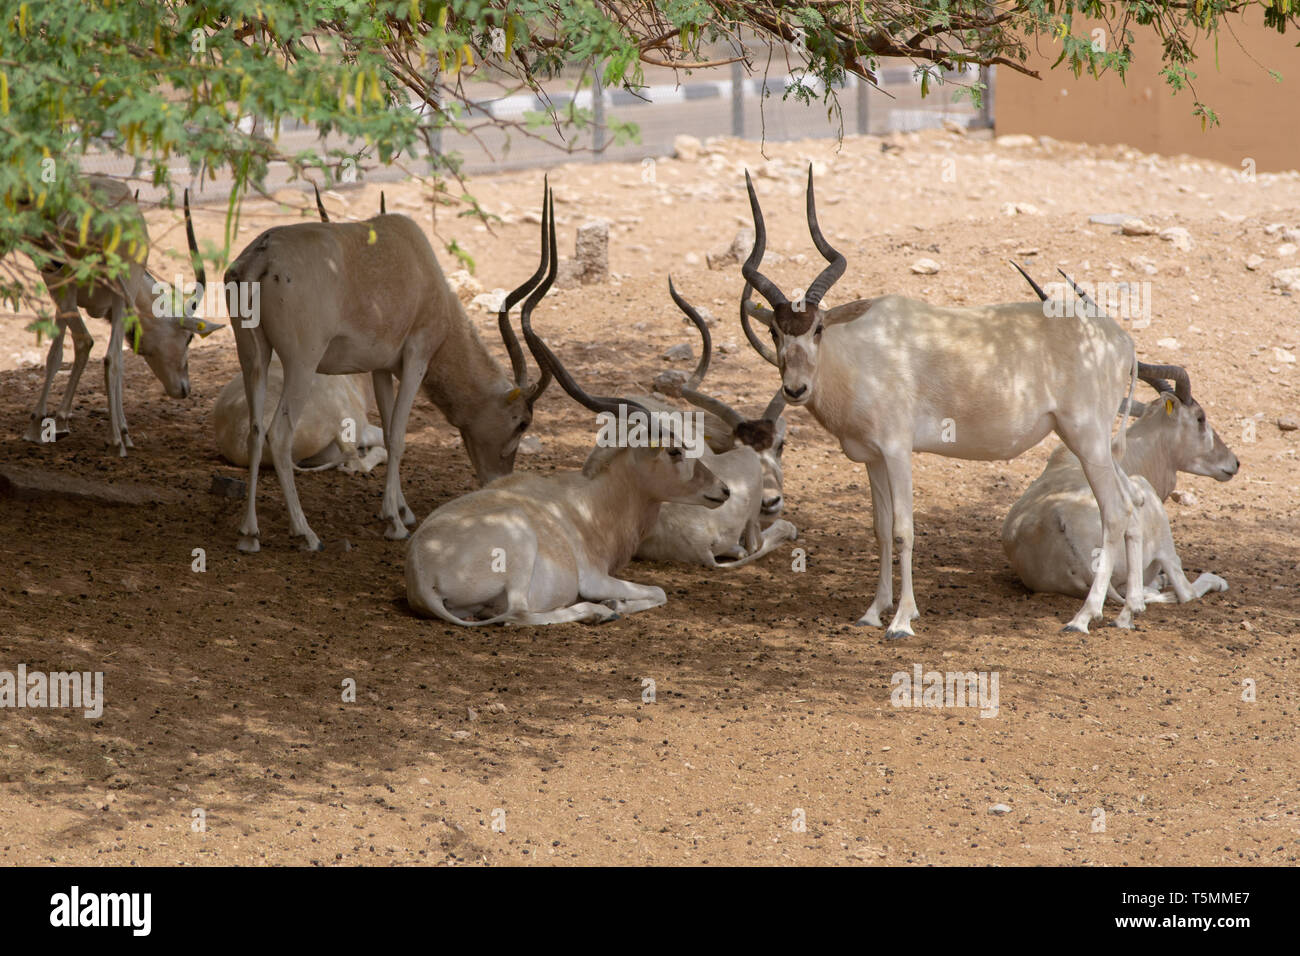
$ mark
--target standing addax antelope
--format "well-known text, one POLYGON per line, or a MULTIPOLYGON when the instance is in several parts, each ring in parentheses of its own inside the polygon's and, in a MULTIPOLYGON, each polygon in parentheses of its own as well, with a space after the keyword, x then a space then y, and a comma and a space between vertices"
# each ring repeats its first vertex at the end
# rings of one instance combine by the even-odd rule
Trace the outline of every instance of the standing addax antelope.
MULTIPOLYGON (((637 549, 636 557, 647 560, 686 562, 712 568, 737 568, 762 558, 785 542, 798 537, 794 525, 778 517, 782 503, 779 449, 773 449, 778 430, 784 434, 783 401, 778 393, 759 420, 749 421, 719 399, 698 391, 711 363, 711 335, 702 316, 676 290, 670 278, 669 289, 672 299, 702 334, 702 355, 693 374, 680 391, 681 396, 706 412, 705 439, 699 449, 703 463, 726 484, 732 493, 726 503, 709 511, 699 506, 664 503, 655 524, 637 549), (772 515, 764 529, 765 514, 772 515), (768 463, 775 460, 775 474, 768 463)), ((672 415, 677 410, 646 400, 641 403, 657 415, 672 415)), ((598 447, 592 456, 603 453, 598 447)))
MULTIPOLYGON (((418 613, 460 625, 512 624, 537 625, 574 621, 597 622, 663 605, 667 598, 662 588, 637 584, 614 576, 631 558, 665 502, 714 507, 724 504, 730 491, 699 459, 686 456, 680 444, 662 443, 655 447, 604 447, 587 459, 582 471, 550 475, 514 474, 439 507, 416 529, 407 552, 405 570, 408 603, 418 613)), ((553 207, 548 193, 542 223, 545 278, 532 291, 521 310, 521 328, 537 363, 550 371, 569 395, 589 410, 618 416, 621 407, 649 416, 648 410, 629 399, 591 397, 579 386, 530 325, 531 312, 555 279, 558 264, 553 207)))
MULTIPOLYGON (((94 318, 108 318, 112 327, 104 361, 109 420, 108 444, 125 457, 132 444, 123 410, 122 358, 128 312, 134 312, 141 326, 138 350, 171 398, 185 398, 189 396, 188 347, 195 333, 204 337, 225 326, 196 317, 206 283, 205 271, 197 247, 190 215, 187 190, 183 199, 187 241, 196 272, 197 290, 178 311, 175 306, 179 292, 156 280, 146 267, 148 245, 136 249, 126 274, 114 280, 96 280, 88 285, 77 284, 71 263, 104 246, 108 238, 100 229, 89 233, 83 246, 70 222, 59 221, 56 233, 43 244, 54 258, 41 265, 42 276, 56 306, 57 331, 47 355, 43 387, 23 438, 38 443, 69 433, 68 424, 76 389, 94 343, 78 310, 83 309, 94 318), (61 366, 64 340, 71 328, 75 360, 50 433, 46 410, 54 378, 61 366)), ((126 185, 109 177, 89 176, 87 182, 91 195, 103 209, 118 209, 139 224, 142 235, 148 236, 136 200, 126 185)))
POLYGON ((763 219, 752 181, 745 177, 755 225, 755 245, 741 272, 772 306, 766 317, 787 403, 805 407, 838 440, 849 459, 866 464, 870 481, 876 539, 880 550, 880 579, 874 600, 857 624, 877 626, 893 604, 892 556, 898 550, 902 596, 885 636, 891 639, 914 634, 910 622, 919 616, 913 592, 912 454, 917 451, 973 460, 1005 460, 1018 456, 1054 430, 1078 457, 1100 509, 1106 547, 1084 605, 1066 629, 1083 631, 1101 614, 1111 576, 1113 545, 1124 539, 1130 580, 1125 606, 1130 616, 1144 609, 1140 562, 1140 529, 1133 510, 1136 490, 1116 466, 1111 450, 1111 428, 1120 402, 1133 387, 1137 369, 1132 339, 1110 317, 1049 318, 1040 303, 1017 303, 968 308, 945 308, 891 294, 823 311, 819 302, 846 269, 846 260, 825 240, 817 224, 811 167, 807 192, 807 220, 813 242, 828 264, 801 299, 792 303, 759 269, 767 242, 763 219))
MULTIPOLYGON (((509 325, 508 309, 528 292, 542 272, 509 295, 498 320, 515 373, 509 378, 488 352, 448 284, 428 239, 414 221, 401 214, 383 214, 358 223, 302 223, 271 228, 252 241, 225 273, 228 292, 244 281, 260 285, 260 312, 255 318, 237 318, 233 323, 249 410, 249 481, 246 516, 240 528, 239 550, 255 553, 260 547, 255 501, 263 442, 262 424, 269 362, 274 352, 284 368, 284 388, 269 430, 273 461, 289 512, 291 535, 303 539, 303 548, 318 551, 322 545, 303 515, 293 478, 292 439, 316 374, 371 373, 388 453, 388 468, 381 510, 388 539, 404 539, 415 520, 401 490, 400 469, 408 417, 421 383, 427 396, 459 431, 480 485, 512 472, 518 444, 532 421, 534 404, 550 380, 545 371, 535 383, 528 380, 522 350, 509 325)), ((231 314, 239 315, 232 295, 231 314)))

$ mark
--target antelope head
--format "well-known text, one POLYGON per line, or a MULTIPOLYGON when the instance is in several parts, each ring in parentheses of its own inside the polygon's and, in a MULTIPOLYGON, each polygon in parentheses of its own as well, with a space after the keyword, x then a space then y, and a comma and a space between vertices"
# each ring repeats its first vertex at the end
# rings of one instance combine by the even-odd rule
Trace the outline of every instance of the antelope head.
MULTIPOLYGON (((186 189, 183 202, 187 242, 196 277, 196 292, 187 298, 179 289, 153 297, 151 309, 139 309, 141 330, 138 352, 146 361, 171 398, 186 398, 190 392, 188 369, 188 348, 195 334, 205 337, 222 328, 223 324, 199 317, 198 313, 206 285, 206 272, 197 246, 186 189)), ((154 289, 165 285, 155 282, 154 289)))
POLYGON ((810 401, 814 391, 819 352, 825 321, 819 302, 845 271, 846 262, 843 256, 831 247, 820 231, 816 216, 812 169, 810 164, 807 192, 807 219, 811 236, 816 247, 829 264, 816 278, 802 297, 792 302, 772 281, 758 271, 765 251, 766 233, 760 206, 750 176, 746 171, 746 182, 755 228, 755 242, 752 252, 742 267, 742 273, 748 284, 758 291, 771 305, 771 316, 758 316, 769 328, 775 347, 773 357, 781 373, 784 400, 792 405, 804 405, 810 401))
MULTIPOLYGON (((731 444, 738 443, 750 446, 759 455, 763 470, 763 487, 761 512, 765 520, 778 517, 783 507, 783 474, 781 458, 785 446, 786 423, 782 414, 786 403, 782 392, 778 391, 761 415, 755 419, 748 419, 719 399, 698 390, 711 363, 711 334, 702 316, 677 292, 670 276, 669 289, 672 299, 698 330, 702 339, 701 357, 690 379, 680 390, 681 396, 695 406, 714 415, 731 431, 731 444)), ((752 335, 742 311, 742 320, 752 335)))
POLYGON ((512 472, 519 444, 532 422, 535 405, 552 380, 550 368, 540 361, 538 379, 530 380, 523 350, 510 322, 509 311, 522 299, 527 297, 521 309, 521 322, 526 322, 533 309, 549 290, 556 276, 558 265, 553 204, 550 189, 545 187, 541 230, 541 261, 535 273, 505 298, 498 314, 498 327, 511 361, 512 377, 504 380, 476 405, 468 420, 459 430, 481 485, 512 472))

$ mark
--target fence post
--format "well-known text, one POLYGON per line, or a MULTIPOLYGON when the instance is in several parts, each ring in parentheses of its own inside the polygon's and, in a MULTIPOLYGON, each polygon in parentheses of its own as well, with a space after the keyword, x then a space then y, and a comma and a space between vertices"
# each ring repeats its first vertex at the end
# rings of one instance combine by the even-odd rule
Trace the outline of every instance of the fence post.
POLYGON ((744 69, 741 61, 737 60, 731 64, 731 102, 732 136, 739 138, 744 138, 744 69))
POLYGON ((607 135, 604 97, 603 92, 601 62, 593 62, 592 100, 593 122, 593 150, 592 159, 597 162, 601 160, 606 146, 606 133, 607 135))
POLYGON ((994 79, 995 71, 993 67, 987 66, 982 66, 980 79, 985 88, 983 92, 981 104, 981 123, 986 128, 993 128, 995 115, 993 98, 994 94, 994 79))
POLYGON ((862 135, 870 134, 869 106, 869 97, 871 89, 870 83, 864 77, 857 77, 856 117, 858 133, 862 135))

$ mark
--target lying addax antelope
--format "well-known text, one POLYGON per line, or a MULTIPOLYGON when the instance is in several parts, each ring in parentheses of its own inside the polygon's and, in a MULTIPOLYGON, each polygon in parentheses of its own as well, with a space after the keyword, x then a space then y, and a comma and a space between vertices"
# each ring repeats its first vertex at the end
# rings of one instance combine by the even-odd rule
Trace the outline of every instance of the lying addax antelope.
MULTIPOLYGON (((269 362, 274 352, 284 368, 284 388, 268 433, 274 466, 286 500, 292 536, 302 538, 305 549, 320 550, 320 540, 307 524, 294 484, 291 447, 294 432, 310 394, 314 375, 371 372, 389 456, 381 513, 389 539, 404 539, 415 519, 401 492, 400 469, 409 412, 419 386, 459 431, 480 485, 511 472, 519 442, 532 420, 534 404, 550 380, 544 372, 535 384, 528 381, 522 350, 509 325, 508 309, 536 283, 534 278, 509 296, 498 321, 513 365, 513 379, 505 375, 477 335, 455 293, 448 286, 430 242, 415 222, 401 214, 383 214, 359 223, 301 223, 271 228, 252 241, 225 273, 228 291, 243 282, 260 284, 260 314, 233 321, 249 413, 249 481, 246 516, 240 528, 239 550, 255 553, 260 546, 255 503, 263 443, 262 427, 269 362), (394 395, 393 376, 401 381, 394 395)), ((231 314, 239 315, 232 295, 231 314)))
MULTIPOLYGON (((673 300, 702 334, 702 354, 694 373, 680 391, 682 396, 717 420, 705 425, 706 440, 698 446, 702 462, 725 483, 732 493, 725 504, 707 511, 697 505, 664 503, 655 524, 636 550, 636 557, 646 560, 687 562, 713 568, 737 568, 762 558, 783 543, 798 537, 792 523, 776 517, 782 501, 779 451, 765 459, 764 452, 772 452, 778 426, 783 433, 785 423, 780 417, 783 402, 778 394, 759 421, 746 422, 740 414, 719 399, 698 391, 711 360, 711 336, 704 318, 678 294, 670 278, 669 289, 673 300), (770 475, 767 462, 774 457, 776 462, 774 515, 766 530, 763 521, 770 475), (711 434, 717 444, 736 445, 720 453, 715 452, 706 438, 711 434)), ((678 410, 637 399, 656 415, 670 415, 678 410)), ((601 456, 603 449, 597 448, 591 456, 601 456)))
MULTIPOLYGON (((57 331, 48 351, 43 387, 24 436, 27 441, 44 442, 69 433, 68 422, 77 387, 94 343, 79 312, 82 308, 92 317, 110 319, 110 340, 104 361, 109 420, 108 444, 125 456, 133 445, 123 411, 122 356, 128 312, 136 313, 140 326, 138 350, 172 399, 189 396, 188 347, 195 333, 205 337, 225 326, 196 317, 207 280, 193 231, 186 190, 184 212, 187 240, 196 271, 197 292, 176 309, 177 290, 157 281, 146 267, 148 247, 136 248, 125 275, 115 280, 97 280, 88 285, 77 285, 71 263, 105 246, 109 239, 102 229, 89 232, 83 246, 70 222, 58 222, 58 233, 44 244, 54 258, 41 266, 42 277, 55 303, 57 331), (65 335, 71 328, 75 357, 65 392, 51 424, 46 411, 54 377, 61 367, 65 335)), ((141 235, 147 235, 136 199, 123 183, 105 176, 88 176, 90 194, 102 209, 118 209, 140 225, 141 235)))
POLYGON ((1048 318, 1041 303, 1017 303, 969 308, 945 308, 891 294, 823 311, 820 300, 845 271, 847 261, 828 244, 817 225, 811 167, 807 192, 807 221, 814 244, 829 264, 794 303, 759 270, 767 237, 753 182, 746 180, 755 226, 755 245, 741 272, 772 306, 764 319, 771 332, 786 402, 805 407, 838 440, 849 459, 867 464, 880 562, 879 583, 874 600, 857 624, 881 626, 881 615, 893 606, 892 556, 898 549, 902 597, 885 637, 894 638, 912 635, 911 621, 919 616, 912 586, 913 523, 911 454, 918 451, 979 461, 1015 458, 1054 430, 1077 456, 1099 504, 1106 547, 1084 605, 1066 629, 1083 631, 1101 614, 1112 572, 1112 553, 1121 536, 1127 548, 1129 576, 1126 607, 1130 615, 1142 611, 1139 526, 1132 506, 1136 490, 1117 468, 1111 452, 1111 428, 1120 402, 1135 384, 1136 361, 1132 339, 1110 317, 1048 318))
MULTIPOLYGON (((368 472, 386 459, 382 430, 368 422, 369 406, 364 375, 317 375, 313 377, 311 390, 292 437, 292 460, 296 471, 315 471, 337 468, 346 472, 368 472)), ((249 465, 248 433, 248 408, 241 374, 228 383, 219 396, 213 410, 216 441, 220 454, 230 463, 243 468, 249 465)), ((274 409, 283 391, 283 368, 274 358, 268 368, 267 386, 268 408, 264 408, 263 433, 268 433, 274 409)), ((318 212, 322 222, 330 221, 318 191, 313 184, 318 212)), ((269 446, 263 452, 274 455, 269 446)))
MULTIPOLYGON (((1239 461, 1208 422, 1204 410, 1192 396, 1189 374, 1181 366, 1140 364, 1140 376, 1158 392, 1161 400, 1148 406, 1133 401, 1129 414, 1138 418, 1128 429, 1126 447, 1119 465, 1146 494, 1138 511, 1143 543, 1143 576, 1147 602, 1169 602, 1169 595, 1152 586, 1162 581, 1170 585, 1179 603, 1197 599, 1212 590, 1227 590, 1227 582, 1208 571, 1190 583, 1183 572, 1163 504, 1176 488, 1178 472, 1202 475, 1225 483, 1239 471, 1239 461)), ((1002 527, 1003 548, 1022 582, 1032 590, 1078 596, 1085 594, 1102 541, 1102 531, 1094 501, 1077 460, 1064 446, 1055 450, 1043 472, 1012 507, 1002 527)), ((1117 586, 1126 578, 1125 554, 1117 550, 1112 556, 1114 570, 1108 596, 1115 601, 1123 600, 1117 586)), ((1016 265, 1044 302, 1048 296, 1016 265)))
MULTIPOLYGON (((688 457, 679 443, 652 447, 604 447, 587 459, 582 471, 550 475, 514 474, 437 508, 414 533, 406 557, 405 573, 409 606, 418 613, 462 625, 506 624, 537 625, 572 621, 600 622, 667 603, 663 589, 613 577, 631 558, 665 502, 716 507, 726 503, 730 490, 699 458, 688 457)), ((586 408, 618 417, 620 406, 648 417, 647 409, 628 399, 590 397, 575 381, 530 325, 531 312, 555 279, 558 264, 552 203, 548 195, 543 214, 543 251, 549 270, 521 308, 521 326, 538 365, 550 370, 565 391, 586 408)))
MULTIPOLYGON (((1172 366, 1175 386, 1161 385, 1159 401, 1146 406, 1134 401, 1131 413, 1139 418, 1127 431, 1127 448, 1119 465, 1146 494, 1137 514, 1142 527, 1142 574, 1147 603, 1196 600, 1208 592, 1228 590, 1226 581, 1212 573, 1202 573, 1194 583, 1188 581, 1177 553, 1163 503, 1175 489, 1179 470, 1228 482, 1238 471, 1238 460, 1206 420, 1205 413, 1190 395, 1190 383, 1185 371, 1172 366), (1173 588, 1173 598, 1154 587, 1162 579, 1173 588)), ((1003 547, 1018 576, 1030 590, 1080 596, 1086 594, 1102 544, 1102 530, 1094 499, 1076 457, 1063 447, 1056 448, 1043 471, 1010 510, 1002 528, 1003 547)), ((1125 554, 1117 548, 1112 556, 1114 567, 1109 598, 1123 600, 1119 588, 1127 573, 1125 554)))
MULTIPOLYGON (((346 472, 368 472, 386 459, 382 429, 369 423, 365 376, 361 375, 315 375, 303 412, 292 436, 291 459, 296 471, 315 471, 336 468, 346 472)), ((235 376, 222 391, 212 410, 217 446, 221 456, 234 465, 246 468, 250 463, 248 442, 249 420, 242 376, 235 376)), ((283 369, 274 359, 267 370, 267 396, 277 403, 283 389, 283 369)), ((263 433, 269 431, 273 410, 267 407, 263 418, 263 433)), ((274 453, 268 446, 264 451, 274 459, 274 453)))

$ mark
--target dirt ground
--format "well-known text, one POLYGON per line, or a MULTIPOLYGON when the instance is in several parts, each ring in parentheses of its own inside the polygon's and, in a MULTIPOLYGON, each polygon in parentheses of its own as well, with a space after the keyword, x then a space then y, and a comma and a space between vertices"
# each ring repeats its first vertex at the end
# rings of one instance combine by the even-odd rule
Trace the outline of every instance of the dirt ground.
MULTIPOLYGON (((917 637, 887 644, 880 630, 850 626, 872 600, 877 570, 866 475, 804 411, 790 412, 785 515, 799 527, 808 570, 795 572, 789 552, 732 573, 638 563, 625 576, 665 587, 669 605, 598 627, 456 629, 413 617, 404 606, 403 545, 384 540, 378 514, 383 475, 300 474, 298 492, 326 551, 309 555, 290 546, 281 492, 269 474, 261 489, 262 553, 235 552, 241 502, 208 493, 213 474, 239 475, 215 454, 211 404, 239 368, 228 329, 191 349, 192 396, 171 401, 139 358, 126 359, 126 411, 136 448, 125 461, 107 454, 101 323, 68 438, 46 447, 20 440, 39 388, 42 351, 13 316, 0 329, 0 465, 135 489, 140 504, 0 497, 0 669, 104 671, 107 703, 100 720, 61 710, 0 712, 0 863, 233 864, 1293 864, 1299 855, 1300 561, 1300 431, 1281 432, 1275 420, 1300 413, 1297 299, 1270 290, 1270 273, 1300 263, 1271 224, 1300 227, 1300 176, 1242 178, 1226 166, 1062 143, 1012 145, 940 132, 880 138, 760 145, 723 140, 701 159, 552 168, 564 253, 588 215, 612 220, 611 282, 551 293, 534 320, 582 382, 605 393, 648 387, 671 344, 696 342, 667 297, 667 279, 718 318, 711 391, 751 411, 762 408, 778 377, 745 343, 735 316, 740 270, 705 266, 749 221, 741 168, 753 168, 770 229, 768 274, 789 288, 807 283, 820 267, 802 218, 804 162, 816 161, 822 226, 851 262, 828 304, 891 291, 951 304, 1025 300, 1028 290, 1004 260, 1016 255, 1044 282, 1061 266, 1083 279, 1151 281, 1152 324, 1133 332, 1144 360, 1185 364, 1197 396, 1242 465, 1231 483, 1182 476, 1196 502, 1167 505, 1185 567, 1221 573, 1232 589, 1186 606, 1151 605, 1133 632, 1097 625, 1089 635, 1059 633, 1078 601, 1028 593, 1013 575, 998 543, 1002 517, 1043 465, 1055 438, 1010 463, 915 458, 917 637), (891 674, 923 670, 999 672, 1000 712, 890 706, 891 674), (1193 248, 1088 222, 1090 214, 1121 212, 1189 231, 1193 248), (941 263, 936 276, 909 271, 922 256, 941 263), (205 549, 206 573, 191 570, 193 548, 205 549)), ((491 229, 442 213, 437 231, 472 253, 484 287, 513 287, 535 268, 541 170, 474 179, 474 193, 505 220, 491 229)), ((422 396, 408 432, 405 495, 420 516, 474 486, 460 440, 422 396)), ((517 466, 540 471, 578 467, 595 434, 590 415, 553 387, 539 404, 533 431, 542 446, 517 466)), ((171 276, 184 246, 175 215, 151 212, 155 271, 171 276)), ((300 213, 261 200, 246 205, 238 245, 300 213)), ((378 206, 377 186, 328 199, 336 218, 364 217, 378 206)), ((389 209, 430 221, 417 184, 386 186, 389 209)), ((200 237, 218 242, 225 207, 198 210, 200 237)), ((491 314, 470 311, 489 347, 505 362, 491 314)))

